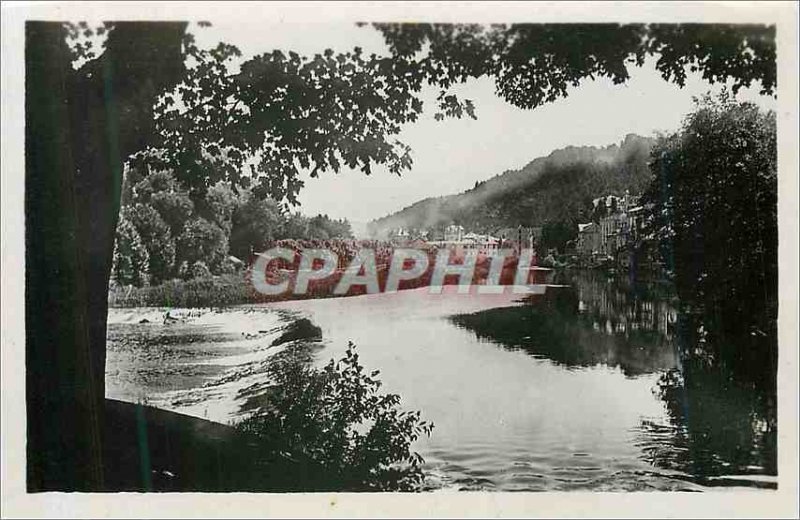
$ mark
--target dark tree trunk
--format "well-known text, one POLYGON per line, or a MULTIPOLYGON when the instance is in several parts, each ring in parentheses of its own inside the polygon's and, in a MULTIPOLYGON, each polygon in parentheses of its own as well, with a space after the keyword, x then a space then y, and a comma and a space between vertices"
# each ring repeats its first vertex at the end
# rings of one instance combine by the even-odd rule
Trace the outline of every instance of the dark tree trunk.
POLYGON ((29 22, 26 27, 26 386, 28 430, 27 459, 29 491, 60 490, 103 490, 104 475, 103 452, 107 300, 124 160, 147 145, 153 134, 153 104, 158 94, 178 82, 184 69, 181 45, 185 23, 118 23, 110 34, 103 56, 74 71, 61 27, 58 23, 29 22))

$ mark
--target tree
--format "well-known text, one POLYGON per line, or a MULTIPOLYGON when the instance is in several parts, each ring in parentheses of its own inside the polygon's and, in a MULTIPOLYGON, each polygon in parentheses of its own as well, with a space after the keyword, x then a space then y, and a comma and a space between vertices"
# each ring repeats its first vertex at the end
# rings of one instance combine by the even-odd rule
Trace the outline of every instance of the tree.
POLYGON ((204 200, 205 204, 207 208, 208 218, 218 226, 229 236, 232 230, 232 225, 233 215, 238 203, 238 199, 236 194, 226 183, 218 183, 209 189, 204 200))
POLYGON ((474 106, 446 92, 456 82, 484 75, 494 77, 500 96, 517 106, 529 108, 565 95, 567 86, 597 74, 625 82, 627 62, 641 63, 646 52, 662 52, 658 66, 666 79, 682 83, 682 65, 693 64, 709 79, 733 78, 737 87, 759 79, 766 94, 774 91, 774 27, 746 26, 559 26, 379 26, 393 50, 393 57, 365 56, 360 48, 340 55, 328 50, 309 58, 276 50, 246 61, 235 74, 227 66, 240 52, 226 43, 206 52, 185 35, 186 23, 115 22, 102 28, 108 35, 104 53, 73 70, 66 28, 59 23, 28 22, 26 28, 26 328, 29 489, 102 489, 103 416, 107 299, 124 161, 172 170, 190 193, 201 193, 221 179, 236 186, 254 184, 255 194, 293 202, 302 184, 297 171, 307 168, 312 177, 347 166, 369 174, 377 163, 398 174, 412 165, 409 147, 395 139, 403 124, 416 121, 423 108, 418 95, 424 81, 441 87, 438 117, 474 115, 474 106), (418 61, 411 57, 428 41, 428 56, 418 61))
POLYGON ((148 271, 150 275, 150 281, 154 284, 160 283, 170 278, 174 270, 176 258, 176 243, 169 226, 157 211, 152 206, 142 203, 136 203, 128 212, 131 221, 142 241, 148 255, 148 271))
POLYGON ((227 257, 228 249, 228 238, 220 227, 202 218, 196 218, 187 223, 177 242, 177 250, 179 263, 186 262, 191 266, 197 262, 202 262, 212 271, 217 271, 227 257))
POLYGON ((262 200, 248 193, 244 198, 244 202, 237 206, 232 217, 232 228, 230 242, 230 252, 236 257, 246 261, 250 259, 252 253, 257 253, 265 250, 269 242, 277 238, 283 222, 282 210, 277 203, 270 199, 262 200))
POLYGON ((565 251, 568 241, 573 240, 577 234, 577 222, 569 221, 548 221, 542 227, 542 234, 541 241, 544 253, 553 248, 562 253, 565 251))
POLYGON ((333 239, 343 239, 352 238, 352 231, 348 220, 334 220, 325 215, 320 214, 307 220, 306 233, 305 238, 324 240, 333 239))
POLYGON ((698 339, 704 359, 716 366, 722 365, 747 377, 762 377, 774 387, 777 352, 777 245, 777 154, 775 113, 761 111, 754 104, 735 101, 726 91, 717 98, 707 97, 697 101, 695 111, 687 116, 680 131, 661 137, 652 153, 653 182, 644 199, 652 205, 649 228, 659 243, 665 263, 674 278, 677 292, 685 311, 700 318, 695 327, 704 326, 698 339))
POLYGON ((117 236, 115 243, 112 278, 117 284, 141 286, 146 284, 148 280, 149 262, 148 252, 136 228, 129 218, 123 212, 117 227, 117 236))
POLYGON ((180 234, 185 224, 194 211, 194 205, 187 191, 178 184, 171 172, 167 171, 159 171, 147 175, 133 187, 132 204, 142 203, 152 207, 169 227, 172 235, 176 236, 180 234))
POLYGON ((153 105, 158 95, 181 79, 185 70, 181 47, 185 23, 118 23, 109 35, 103 55, 74 70, 71 65, 73 57, 66 43, 67 30, 58 23, 26 22, 26 77, 26 381, 28 490, 35 491, 49 489, 97 490, 103 488, 103 423, 107 300, 124 160, 147 146, 154 129, 153 105))
POLYGON ((308 219, 299 212, 287 214, 281 230, 281 234, 280 238, 287 238, 308 237, 308 219))
POLYGON ((490 25, 464 24, 375 23, 374 27, 382 33, 396 59, 415 69, 421 70, 429 82, 442 88, 438 101, 440 113, 449 115, 474 114, 474 106, 470 100, 460 101, 447 91, 452 85, 486 75, 495 79, 496 93, 510 103, 521 108, 534 108, 567 96, 569 87, 577 87, 585 78, 606 77, 619 84, 629 80, 628 65, 642 66, 647 55, 660 56, 655 66, 665 80, 684 86, 687 66, 693 72, 698 71, 711 83, 733 80, 733 92, 760 81, 762 94, 774 95, 776 84, 775 27, 766 25, 682 24, 497 24, 490 25))

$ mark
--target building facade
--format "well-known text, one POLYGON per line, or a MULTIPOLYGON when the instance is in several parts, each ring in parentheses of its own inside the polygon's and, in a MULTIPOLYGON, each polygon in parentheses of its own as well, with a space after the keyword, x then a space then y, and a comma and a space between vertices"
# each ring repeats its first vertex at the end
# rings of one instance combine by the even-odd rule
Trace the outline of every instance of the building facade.
POLYGON ((576 241, 576 252, 581 258, 592 262, 613 260, 623 264, 629 263, 635 244, 642 239, 644 223, 644 207, 639 204, 639 197, 633 196, 627 192, 622 196, 608 195, 593 200, 593 210, 594 218, 592 222, 578 225, 578 235, 576 241))

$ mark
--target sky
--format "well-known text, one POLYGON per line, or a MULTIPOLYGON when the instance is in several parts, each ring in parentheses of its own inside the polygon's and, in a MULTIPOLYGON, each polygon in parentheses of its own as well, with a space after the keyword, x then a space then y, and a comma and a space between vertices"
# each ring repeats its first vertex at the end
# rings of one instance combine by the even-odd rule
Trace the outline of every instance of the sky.
MULTIPOLYGON (((398 138, 412 147, 414 163, 412 169, 399 176, 377 166, 369 177, 358 171, 327 172, 316 179, 305 176, 306 183, 299 197, 301 211, 306 214, 324 213, 334 218, 347 218, 357 226, 406 207, 423 198, 458 193, 507 170, 521 168, 533 159, 569 145, 605 146, 619 142, 629 133, 650 136, 657 132, 678 130, 683 117, 692 110, 692 98, 722 87, 710 85, 697 74, 691 72, 683 88, 663 80, 655 68, 655 59, 650 59, 641 67, 629 67, 631 78, 626 84, 616 85, 605 79, 587 81, 569 91, 568 97, 532 110, 515 108, 495 95, 493 82, 486 78, 471 81, 454 90, 460 97, 475 100, 478 119, 449 119, 439 122, 432 117, 436 90, 428 88, 421 93, 426 109, 419 121, 407 125, 398 138)), ((240 22, 233 25, 216 23, 210 28, 191 28, 200 46, 209 46, 224 41, 238 46, 246 58, 276 49, 312 55, 328 47, 336 51, 347 51, 358 45, 367 53, 388 54, 380 34, 370 27, 357 27, 351 23, 273 23, 253 22, 251 27, 240 22)), ((767 108, 775 108, 776 100, 759 94, 755 86, 739 92, 740 98, 755 102, 767 108)))

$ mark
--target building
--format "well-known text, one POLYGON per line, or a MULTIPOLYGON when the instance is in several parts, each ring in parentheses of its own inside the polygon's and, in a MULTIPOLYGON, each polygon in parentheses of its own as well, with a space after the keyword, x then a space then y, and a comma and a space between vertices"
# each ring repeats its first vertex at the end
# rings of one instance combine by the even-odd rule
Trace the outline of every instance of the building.
POLYGON ((471 233, 466 233, 463 238, 463 242, 464 244, 473 248, 488 249, 495 249, 500 247, 500 239, 490 235, 471 233))
POLYGON ((493 234, 497 236, 503 246, 507 247, 524 248, 535 248, 541 242, 542 231, 542 227, 529 227, 520 225, 516 227, 500 228, 493 234))
POLYGON ((388 235, 388 239, 392 242, 396 244, 402 244, 410 240, 411 236, 409 230, 402 228, 391 229, 388 235))
POLYGON ((578 224, 578 234, 576 240, 575 246, 577 254, 583 257, 591 257, 600 254, 601 244, 601 238, 600 227, 598 223, 591 222, 584 224, 578 224))
POLYGON ((636 244, 643 238, 645 208, 639 204, 639 197, 631 196, 627 190, 624 196, 607 195, 593 200, 593 222, 578 225, 578 236, 576 240, 576 253, 583 259, 592 262, 609 260, 613 259, 618 263, 627 265, 630 261, 636 244))
POLYGON ((432 246, 450 248, 462 252, 466 250, 477 250, 484 253, 501 247, 502 240, 492 235, 471 232, 465 233, 464 227, 459 225, 450 225, 445 229, 444 240, 430 242, 432 246))
POLYGON ((444 234, 444 242, 459 242, 463 241, 464 235, 464 227, 462 226, 453 224, 446 227, 444 234))

